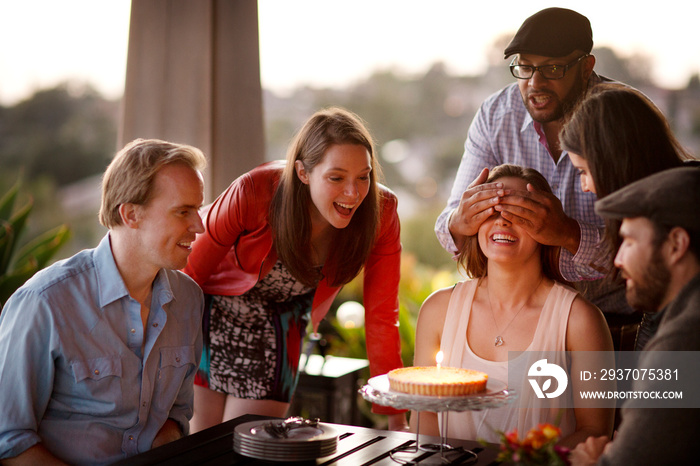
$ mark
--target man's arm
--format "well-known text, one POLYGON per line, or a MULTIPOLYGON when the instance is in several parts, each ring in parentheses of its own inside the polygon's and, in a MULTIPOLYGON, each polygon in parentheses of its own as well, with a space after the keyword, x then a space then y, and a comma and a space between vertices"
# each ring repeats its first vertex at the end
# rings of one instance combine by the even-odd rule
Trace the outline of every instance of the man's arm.
POLYGON ((566 279, 573 282, 578 281, 599 279, 607 276, 609 265, 609 259, 607 249, 602 247, 605 228, 597 225, 583 222, 579 220, 578 222, 580 234, 579 244, 578 249, 575 254, 570 253, 567 249, 562 249, 559 263, 562 276, 566 279))
POLYGON ((171 419, 167 419, 163 426, 159 431, 154 439, 152 445, 152 449, 179 439, 183 437, 183 433, 180 427, 179 423, 171 419))
POLYGON ((599 458, 610 444, 610 440, 608 436, 604 436, 594 437, 592 436, 587 438, 585 442, 579 443, 571 452, 569 456, 569 460, 572 466, 595 466, 597 463, 599 458))
MULTIPOLYGON (((37 432, 52 394, 55 369, 52 354, 55 338, 52 338, 52 321, 49 306, 41 295, 36 295, 30 290, 20 289, 7 301, 0 317, 0 365, 3 379, 8 384, 0 392, 0 404, 3 408, 0 417, 0 461, 4 462, 8 456, 23 462, 23 454, 39 444, 41 440, 37 432)), ((30 454, 29 458, 33 458, 35 454, 50 454, 45 447, 41 446, 30 454)), ((33 464, 30 460, 26 464, 33 464)))
POLYGON ((37 465, 58 466, 64 465, 67 466, 67 464, 57 458, 48 451, 44 446, 39 443, 34 445, 15 457, 3 459, 1 464, 8 466, 33 466, 37 465))

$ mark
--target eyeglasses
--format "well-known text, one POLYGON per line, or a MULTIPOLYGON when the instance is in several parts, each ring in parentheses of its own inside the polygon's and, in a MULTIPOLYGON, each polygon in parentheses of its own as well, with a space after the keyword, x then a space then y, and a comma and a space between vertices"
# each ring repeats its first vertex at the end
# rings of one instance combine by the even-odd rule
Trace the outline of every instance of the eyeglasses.
POLYGON ((539 71, 542 77, 549 80, 556 80, 564 78, 566 71, 590 55, 586 54, 566 65, 550 65, 536 66, 516 64, 517 54, 513 59, 510 65, 511 74, 518 79, 530 79, 534 75, 535 71, 539 71))

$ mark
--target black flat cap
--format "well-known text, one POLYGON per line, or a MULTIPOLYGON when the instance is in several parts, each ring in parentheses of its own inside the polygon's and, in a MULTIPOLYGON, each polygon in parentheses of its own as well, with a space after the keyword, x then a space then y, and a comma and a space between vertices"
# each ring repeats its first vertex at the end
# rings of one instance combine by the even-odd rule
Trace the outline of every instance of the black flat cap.
POLYGON ((644 178, 628 185, 595 202, 595 211, 599 216, 617 219, 642 217, 646 217, 655 222, 672 227, 678 226, 691 231, 700 231, 700 166, 686 166, 665 170, 644 178))
POLYGON ((564 57, 576 50, 580 50, 586 53, 590 53, 593 46, 592 32, 589 20, 584 16, 570 9, 556 8, 547 8, 536 13, 525 20, 504 52, 506 58, 517 53, 525 53, 549 57, 564 57))

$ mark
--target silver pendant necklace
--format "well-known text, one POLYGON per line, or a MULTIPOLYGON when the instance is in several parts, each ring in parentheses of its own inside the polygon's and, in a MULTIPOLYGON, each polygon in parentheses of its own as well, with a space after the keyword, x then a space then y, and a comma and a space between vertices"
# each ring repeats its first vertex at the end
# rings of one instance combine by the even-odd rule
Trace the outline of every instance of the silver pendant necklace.
POLYGON ((532 293, 523 304, 520 308, 511 319, 503 330, 504 331, 500 331, 497 324, 491 303, 489 290, 487 285, 487 296, 489 307, 492 317, 495 326, 497 330, 497 335, 494 341, 494 346, 499 347, 504 345, 505 341, 502 337, 506 332, 515 319, 524 308, 531 298, 532 298, 544 279, 544 275, 532 293))

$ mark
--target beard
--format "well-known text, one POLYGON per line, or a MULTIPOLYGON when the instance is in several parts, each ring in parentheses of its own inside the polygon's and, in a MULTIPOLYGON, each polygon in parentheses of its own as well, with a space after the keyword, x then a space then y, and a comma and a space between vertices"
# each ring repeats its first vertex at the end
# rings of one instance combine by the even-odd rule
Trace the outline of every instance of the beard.
MULTIPOLYGON (((559 102, 555 109, 548 113, 544 113, 532 108, 528 98, 523 96, 523 102, 528 112, 535 121, 541 124, 549 123, 560 120, 571 113, 577 104, 585 94, 587 82, 578 75, 573 86, 570 90, 559 102)), ((558 100, 558 96, 553 92, 543 91, 550 95, 553 99, 558 100)))
POLYGON ((659 247, 655 247, 653 252, 648 262, 641 272, 638 278, 633 280, 633 287, 626 287, 626 297, 628 302, 631 307, 639 311, 646 312, 658 312, 667 292, 670 283, 671 275, 670 271, 664 262, 659 247))

